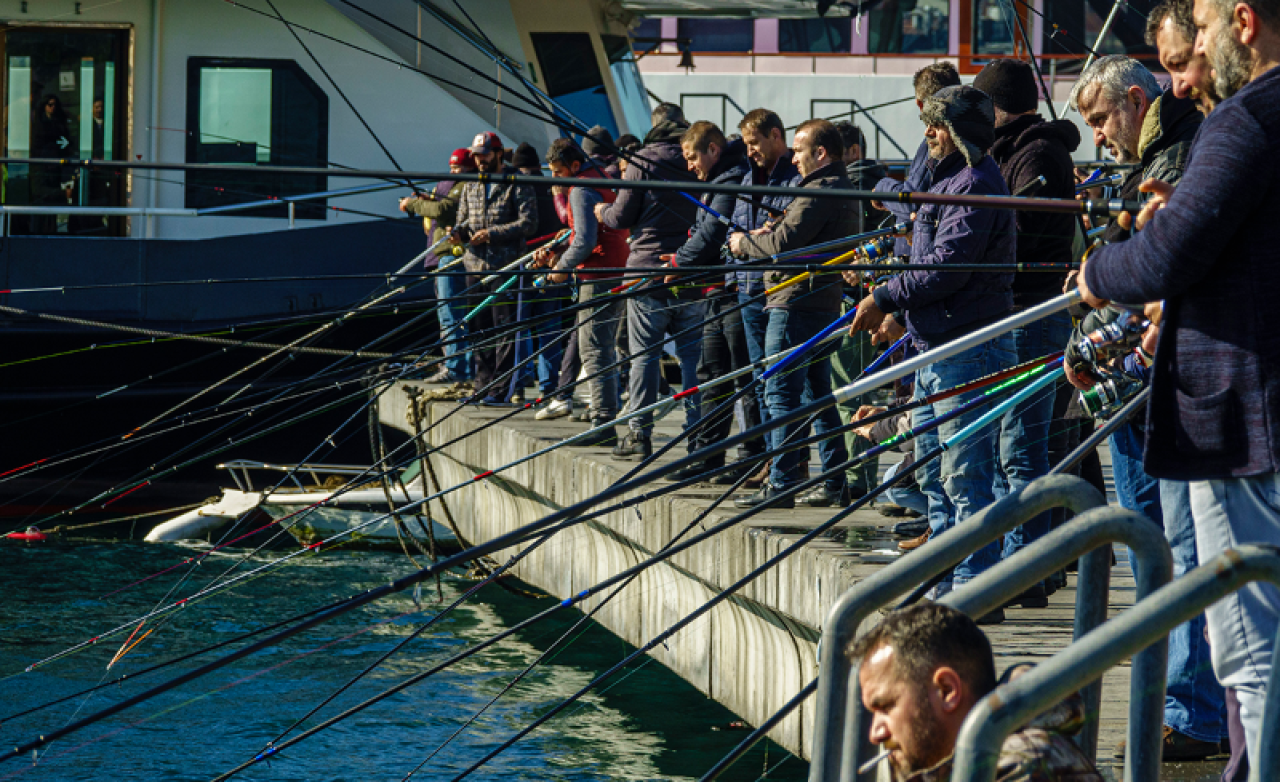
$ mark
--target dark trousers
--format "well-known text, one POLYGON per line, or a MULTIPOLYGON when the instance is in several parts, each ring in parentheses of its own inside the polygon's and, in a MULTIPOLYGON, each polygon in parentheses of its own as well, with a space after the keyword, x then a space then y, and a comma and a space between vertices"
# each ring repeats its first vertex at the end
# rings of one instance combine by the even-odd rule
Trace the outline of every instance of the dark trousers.
MULTIPOLYGON (((572 396, 573 391, 564 391, 568 386, 576 381, 581 369, 579 342, 576 332, 565 341, 563 353, 556 385, 557 392, 555 397, 568 400, 572 396)), ((576 330, 576 324, 569 327, 576 330)))
MULTIPOLYGON (((514 365, 514 336, 509 327, 514 322, 515 310, 514 304, 509 296, 503 295, 477 311, 469 324, 469 331, 473 336, 473 357, 475 372, 475 385, 477 392, 487 388, 497 378, 510 371, 514 365)), ((473 307, 479 307, 488 295, 494 293, 501 284, 501 280, 482 286, 480 277, 468 277, 468 283, 473 292, 473 307)), ((499 387, 485 390, 486 396, 502 399, 508 386, 504 382, 499 387)))
MULTIPOLYGON (((707 320, 703 328, 701 355, 697 370, 698 384, 703 385, 730 372, 750 365, 746 337, 740 310, 722 317, 722 313, 737 306, 738 300, 736 294, 716 296, 707 300, 707 320)), ((752 386, 754 379, 753 373, 747 373, 731 382, 716 385, 702 393, 701 414, 705 423, 694 437, 695 450, 729 438, 735 408, 730 407, 713 418, 709 418, 714 410, 734 393, 752 386)), ((744 430, 759 427, 761 420, 758 397, 754 388, 739 400, 743 416, 742 426, 744 430)), ((740 448, 740 457, 746 457, 763 454, 766 448, 763 438, 756 438, 740 448)))

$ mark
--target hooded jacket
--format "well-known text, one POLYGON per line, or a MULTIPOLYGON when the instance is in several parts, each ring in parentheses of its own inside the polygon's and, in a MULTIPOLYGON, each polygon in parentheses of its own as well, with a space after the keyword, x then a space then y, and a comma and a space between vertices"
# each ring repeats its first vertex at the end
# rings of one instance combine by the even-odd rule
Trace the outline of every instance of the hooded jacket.
MULTIPOLYGON (((1080 145, 1080 133, 1074 123, 1066 120, 1046 121, 1037 114, 1020 116, 995 130, 995 140, 990 151, 1000 168, 1010 192, 1016 193, 1040 176, 1045 176, 1046 184, 1028 195, 1043 198, 1075 198, 1074 168, 1071 153, 1080 145)), ((1072 262, 1072 243, 1077 231, 1077 219, 1072 215, 1043 212, 1017 211, 1017 263, 1043 263, 1066 264, 1072 262)), ((1046 301, 1061 293, 1063 273, 1027 271, 1014 275, 1013 290, 1015 308, 1024 308, 1046 301)))
MULTIPOLYGON (((783 252, 850 236, 859 218, 861 204, 850 200, 833 198, 810 198, 802 195, 794 198, 781 222, 769 233, 745 237, 742 247, 751 259, 765 259, 783 252)), ((801 282, 769 295, 765 307, 770 308, 839 313, 843 283, 838 271, 814 275, 801 282)), ((832 163, 812 173, 800 181, 800 187, 808 189, 848 189, 851 185, 842 165, 832 163)), ((764 283, 771 286, 790 278, 794 274, 780 271, 771 271, 764 274, 764 283)))
MULTIPOLYGON (((937 270, 905 271, 874 290, 876 305, 887 314, 906 310, 906 327, 921 350, 935 347, 1005 316, 1013 306, 1012 286, 1016 241, 1013 211, 929 204, 919 207, 913 229, 911 264, 1008 264, 1009 272, 942 272, 937 270)), ((1008 189, 994 160, 986 154, 976 166, 969 167, 964 156, 958 150, 939 162, 931 160, 932 182, 929 193, 989 195, 1009 195, 1008 189)))
MULTIPOLYGON (((749 196, 736 201, 732 218, 734 224, 749 231, 764 227, 770 220, 778 219, 793 200, 793 196, 749 196)), ((793 153, 789 149, 778 158, 770 171, 765 172, 752 161, 748 160, 749 170, 740 182, 744 185, 759 185, 793 187, 798 186, 802 178, 793 161, 793 153)), ((753 295, 763 292, 764 286, 761 272, 738 271, 736 276, 739 289, 753 295)), ((730 262, 741 263, 740 259, 733 257, 730 262)))
MULTIPOLYGON (((1144 118, 1139 139, 1139 154, 1141 166, 1130 171, 1120 186, 1120 197, 1124 199, 1145 201, 1151 196, 1138 190, 1141 183, 1151 177, 1175 186, 1180 180, 1189 160, 1192 144, 1204 117, 1190 98, 1179 99, 1170 90, 1158 97, 1149 108, 1144 118)), ((1112 221, 1103 234, 1104 243, 1113 243, 1130 238, 1131 232, 1120 227, 1117 221, 1112 221)))
MULTIPOLYGON (((699 208, 688 239, 675 254, 675 266, 705 266, 721 264, 721 251, 728 233, 728 226, 709 211, 699 208)), ((745 146, 741 140, 734 140, 727 145, 709 176, 709 184, 739 184, 749 171, 745 151, 745 146)), ((733 193, 701 194, 700 200, 718 214, 726 217, 732 213, 737 199, 733 193)))
MULTIPOLYGON (((693 224, 698 207, 678 192, 624 189, 619 191, 616 200, 604 210, 601 222, 606 228, 630 230, 631 240, 627 268, 654 268, 663 265, 659 256, 676 252, 688 237, 689 226, 693 224)), ((645 137, 645 144, 634 156, 622 178, 626 181, 689 181, 693 190, 695 181, 688 172, 679 143, 687 124, 664 121, 653 128, 645 137)))

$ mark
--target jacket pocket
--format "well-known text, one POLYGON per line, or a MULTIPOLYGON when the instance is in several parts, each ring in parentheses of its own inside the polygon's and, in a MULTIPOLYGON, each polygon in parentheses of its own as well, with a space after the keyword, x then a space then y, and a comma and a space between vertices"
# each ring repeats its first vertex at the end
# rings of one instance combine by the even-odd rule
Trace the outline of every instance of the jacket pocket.
POLYGON ((1175 388, 1175 401, 1177 409, 1176 434, 1176 446, 1179 451, 1205 455, 1226 453, 1239 444, 1238 407, 1233 390, 1229 388, 1220 392, 1202 397, 1192 397, 1175 388))

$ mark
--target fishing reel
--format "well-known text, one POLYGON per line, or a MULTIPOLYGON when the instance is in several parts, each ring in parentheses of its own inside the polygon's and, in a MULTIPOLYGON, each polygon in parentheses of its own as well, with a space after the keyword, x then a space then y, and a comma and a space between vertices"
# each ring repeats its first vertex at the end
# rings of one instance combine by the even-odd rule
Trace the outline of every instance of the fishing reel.
POLYGON ((1096 315, 1101 316, 1106 310, 1092 312, 1084 321, 1086 328, 1093 320, 1095 327, 1067 346, 1065 358, 1074 371, 1091 371, 1098 375, 1097 370, 1109 361, 1130 351, 1139 344, 1150 323, 1140 312, 1125 311, 1113 320, 1096 325, 1096 315))
POLYGON ((1079 392, 1080 403, 1095 420, 1105 420, 1115 413, 1144 388, 1143 382, 1125 373, 1109 371, 1103 371, 1103 378, 1093 386, 1079 392))
MULTIPOLYGON (((891 262, 895 260, 893 253, 896 243, 896 236, 891 235, 869 240, 855 249, 857 263, 872 264, 891 262)), ((893 274, 898 272, 868 270, 864 270, 860 274, 866 284, 870 287, 882 284, 893 274)))

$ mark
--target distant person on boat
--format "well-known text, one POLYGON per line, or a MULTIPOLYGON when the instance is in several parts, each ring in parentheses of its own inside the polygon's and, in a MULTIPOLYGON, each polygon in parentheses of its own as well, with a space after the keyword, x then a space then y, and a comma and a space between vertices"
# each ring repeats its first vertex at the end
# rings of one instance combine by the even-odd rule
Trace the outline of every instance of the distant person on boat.
MULTIPOLYGON (((72 132, 70 120, 59 97, 51 93, 35 106, 32 117, 31 144, 31 158, 70 158, 78 152, 72 132)), ((56 165, 32 165, 30 172, 30 203, 34 206, 49 207, 66 206, 70 204, 74 183, 74 172, 70 167, 56 165)), ((57 216, 53 214, 40 214, 30 217, 30 230, 32 234, 57 234, 57 216)))
MULTIPOLYGON (((446 341, 443 347, 445 362, 424 381, 430 383, 457 383, 471 380, 472 376, 468 347, 465 341, 466 327, 460 325, 467 311, 466 302, 459 298, 467 284, 467 276, 460 275, 437 275, 435 282, 437 313, 441 337, 446 341)), ((400 199, 400 210, 422 217, 429 245, 434 245, 450 233, 456 222, 464 183, 445 179, 428 192, 400 199)), ((453 151, 449 160, 449 169, 452 174, 475 172, 476 167, 470 151, 464 147, 453 151)), ((425 266, 429 269, 447 265, 456 258, 447 246, 428 255, 425 266)), ((462 271, 462 266, 454 266, 448 271, 462 271)))
MULTIPOLYGON (((623 300, 608 293, 619 282, 620 270, 626 266, 629 249, 627 243, 628 231, 601 226, 594 209, 597 205, 613 203, 617 191, 570 185, 565 193, 569 206, 568 222, 572 235, 567 244, 554 249, 540 249, 535 255, 535 264, 552 268, 552 282, 564 283, 572 276, 578 278, 578 310, 576 320, 576 338, 583 371, 592 379, 587 382, 592 428, 607 427, 592 436, 575 441, 579 446, 611 446, 617 443, 616 429, 610 425, 621 405, 617 369, 598 377, 592 377, 616 361, 616 321, 625 314, 623 300), (599 306, 587 307, 598 300, 599 306)), ((561 138, 553 142, 546 155, 553 177, 566 180, 600 178, 602 173, 592 166, 584 151, 570 140, 561 138)), ((553 403, 562 409, 555 417, 568 413, 572 403, 557 400, 553 403)))
MULTIPOLYGON (((971 618, 953 608, 935 603, 921 603, 891 613, 852 646, 848 655, 858 663, 862 702, 871 714, 870 741, 891 751, 887 758, 895 782, 948 782, 952 775, 956 745, 962 725, 974 706, 992 691, 1031 669, 1029 665, 1012 666, 998 683, 990 641, 971 618)), ((1080 694, 1075 692, 1005 738, 993 777, 1000 782, 1102 782, 1102 776, 1071 738, 1086 725, 1086 709, 1080 694)))
MULTIPOLYGON (((703 321, 703 303, 697 299, 679 300, 670 288, 649 283, 645 291, 628 299, 626 312, 631 370, 628 405, 637 410, 659 401, 661 346, 671 334, 687 332, 674 344, 684 388, 697 386, 696 368, 700 353, 700 333, 695 329, 703 321)), ((596 204, 594 211, 601 224, 607 228, 630 231, 631 239, 627 268, 647 270, 662 266, 661 255, 673 253, 685 242, 698 208, 679 192, 627 189, 621 191, 613 203, 596 204)), ((662 103, 650 114, 653 126, 645 138, 645 145, 633 156, 623 177, 624 181, 692 181, 681 154, 680 139, 689 126, 679 105, 662 103)), ((652 415, 645 413, 629 420, 629 432, 614 448, 613 457, 623 460, 651 455, 652 415)), ((698 417, 698 394, 685 398, 686 427, 694 425, 698 417)))
MULTIPOLYGON (((535 236, 538 222, 536 194, 531 186, 510 184, 469 182, 464 185, 453 235, 455 240, 465 244, 464 265, 474 276, 466 278, 471 292, 465 305, 469 309, 478 306, 507 280, 501 279, 481 285, 482 277, 515 261, 527 252, 526 240, 535 236)), ((472 318, 472 333, 481 335, 473 344, 476 389, 486 389, 481 404, 506 404, 507 383, 490 388, 494 381, 513 368, 514 335, 509 328, 513 321, 515 308, 509 295, 501 295, 472 318)), ((483 132, 474 138, 470 151, 480 172, 517 174, 516 169, 503 166, 503 143, 495 132, 483 132)))

